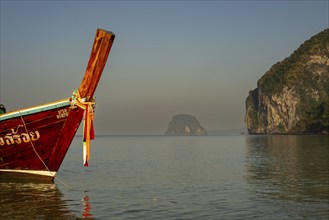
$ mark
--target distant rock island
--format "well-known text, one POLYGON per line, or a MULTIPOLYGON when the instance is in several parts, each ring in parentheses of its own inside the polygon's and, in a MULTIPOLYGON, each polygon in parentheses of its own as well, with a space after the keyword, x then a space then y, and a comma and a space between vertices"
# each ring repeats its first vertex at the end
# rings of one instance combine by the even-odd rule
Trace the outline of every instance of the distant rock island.
POLYGON ((167 131, 164 133, 167 135, 207 135, 207 133, 205 129, 201 126, 199 122, 194 116, 186 114, 180 114, 173 116, 173 117, 169 124, 167 131))
POLYGON ((329 134, 329 29, 328 28, 306 41, 288 57, 282 61, 275 64, 258 80, 257 88, 249 92, 249 95, 246 100, 246 115, 245 120, 247 129, 250 134, 302 134, 306 133, 317 134, 329 134))

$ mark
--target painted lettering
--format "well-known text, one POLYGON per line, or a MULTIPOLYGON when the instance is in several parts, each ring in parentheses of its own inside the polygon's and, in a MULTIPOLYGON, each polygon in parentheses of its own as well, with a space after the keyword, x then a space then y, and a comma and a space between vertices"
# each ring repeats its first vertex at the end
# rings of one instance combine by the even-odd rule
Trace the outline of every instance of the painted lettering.
POLYGON ((20 128, 23 128, 23 125, 20 125, 15 128, 10 129, 11 132, 6 134, 4 137, 0 137, 0 146, 4 146, 6 145, 8 146, 18 144, 16 145, 23 143, 27 143, 31 141, 35 141, 39 139, 40 138, 40 134, 38 130, 32 131, 28 133, 20 133, 18 132, 20 128))
POLYGON ((67 109, 60 109, 62 110, 58 110, 57 114, 56 118, 57 116, 57 120, 58 119, 64 118, 68 116, 68 112, 67 109))

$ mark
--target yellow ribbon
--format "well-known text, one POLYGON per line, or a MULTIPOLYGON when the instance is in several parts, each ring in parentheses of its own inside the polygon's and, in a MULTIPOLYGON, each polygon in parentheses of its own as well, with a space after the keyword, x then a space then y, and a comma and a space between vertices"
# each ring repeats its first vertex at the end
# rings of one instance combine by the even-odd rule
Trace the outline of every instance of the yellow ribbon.
POLYGON ((95 102, 93 98, 92 101, 86 101, 86 98, 81 98, 80 94, 78 90, 76 90, 73 94, 72 98, 71 99, 71 104, 72 108, 76 108, 74 107, 77 106, 85 111, 84 113, 83 132, 83 162, 84 166, 88 166, 88 162, 90 159, 90 140, 94 139, 93 123, 94 117, 94 110, 95 102))

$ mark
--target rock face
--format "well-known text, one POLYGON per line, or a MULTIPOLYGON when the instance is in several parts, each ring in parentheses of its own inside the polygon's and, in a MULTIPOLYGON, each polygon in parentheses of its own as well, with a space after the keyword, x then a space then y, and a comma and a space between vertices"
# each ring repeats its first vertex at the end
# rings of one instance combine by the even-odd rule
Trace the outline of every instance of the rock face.
POLYGON ((291 133, 297 134, 306 133, 316 133, 329 134, 329 29, 326 29, 305 42, 287 58, 282 61, 275 64, 259 80, 257 84, 257 88, 249 92, 249 95, 246 100, 246 115, 245 120, 247 129, 250 134, 269 134, 282 133, 280 134, 291 133))
POLYGON ((180 114, 174 116, 169 124, 167 131, 164 133, 167 135, 207 135, 207 133, 205 129, 201 126, 199 122, 194 116, 186 114, 180 114))

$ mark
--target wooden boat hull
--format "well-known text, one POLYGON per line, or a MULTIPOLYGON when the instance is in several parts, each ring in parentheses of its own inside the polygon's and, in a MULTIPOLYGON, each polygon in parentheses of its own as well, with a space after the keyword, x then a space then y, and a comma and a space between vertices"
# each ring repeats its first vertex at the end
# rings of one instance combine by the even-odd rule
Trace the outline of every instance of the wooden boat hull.
POLYGON ((83 109, 77 107, 72 109, 70 100, 63 100, 45 105, 14 112, 6 117, 9 118, 1 121, 0 142, 0 172, 15 172, 25 174, 33 174, 47 176, 52 179, 56 174, 74 137, 83 116, 83 109))
POLYGON ((0 116, 0 178, 2 173, 15 173, 39 176, 49 179, 53 179, 58 171, 79 126, 84 116, 85 109, 89 109, 88 114, 93 112, 94 101, 93 96, 104 68, 114 39, 114 33, 98 29, 95 38, 86 71, 79 88, 73 94, 72 98, 7 113, 0 116))

